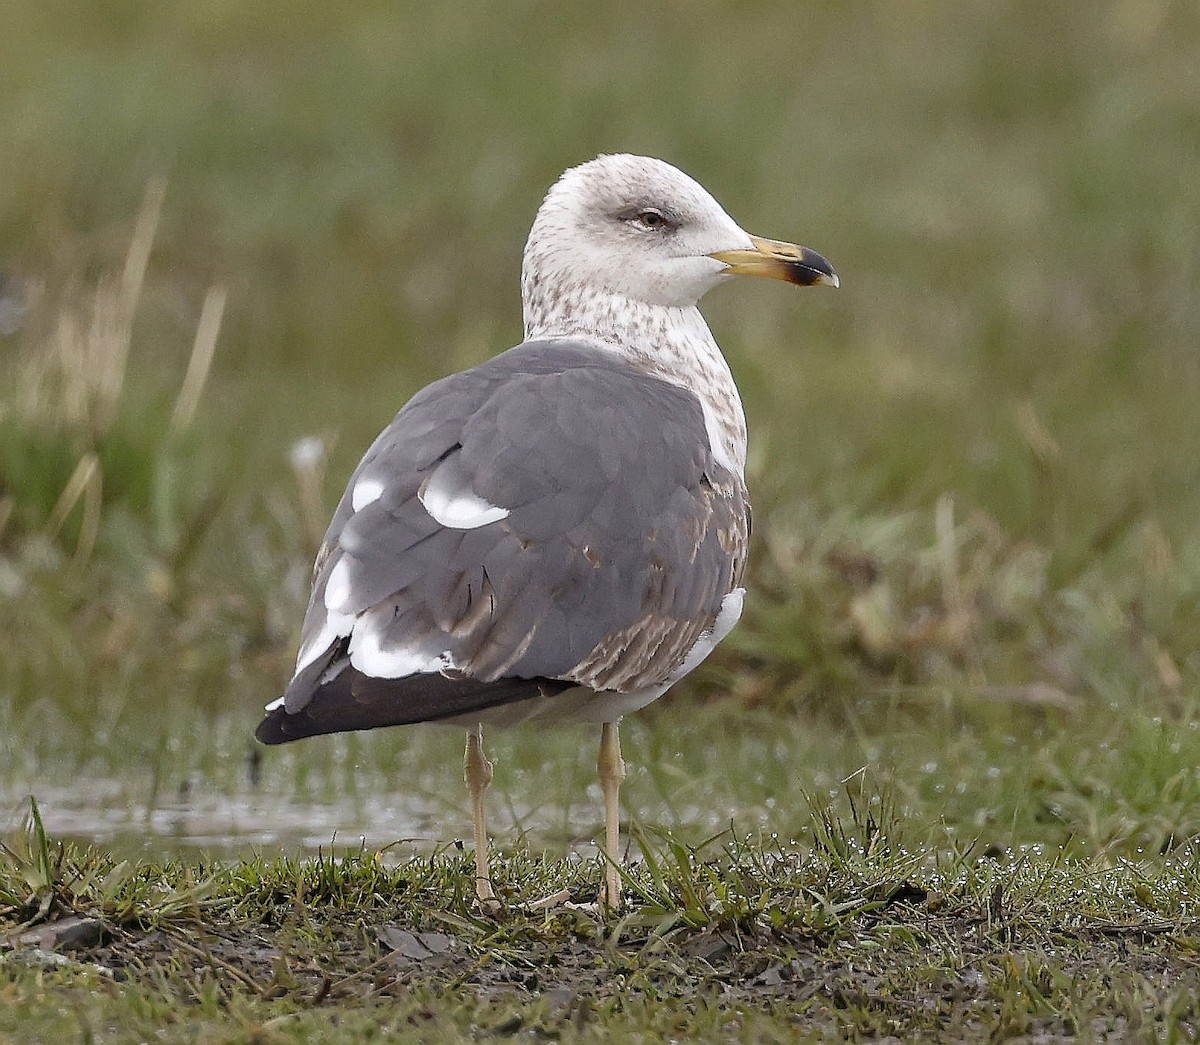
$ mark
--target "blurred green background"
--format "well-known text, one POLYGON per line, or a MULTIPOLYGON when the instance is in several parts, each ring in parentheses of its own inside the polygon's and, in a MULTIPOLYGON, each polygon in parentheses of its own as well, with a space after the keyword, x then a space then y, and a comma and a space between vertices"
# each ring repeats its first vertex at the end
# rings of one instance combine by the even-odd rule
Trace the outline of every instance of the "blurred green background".
MULTIPOLYGON (((706 810, 761 806, 777 789, 837 780, 862 766, 950 820, 938 780, 991 765, 1010 786, 966 792, 963 809, 1026 809, 1005 839, 1076 837, 1084 819, 1028 791, 1078 794, 1102 779, 1117 809, 1149 807, 1165 781, 1182 781, 1178 815, 1154 839, 1197 828, 1193 717, 1200 673, 1200 75, 1200 7, 1186 0, 659 3, 279 3, 10 0, 0 34, 0 439, 0 792, 117 778, 144 805, 186 781, 239 789, 258 709, 288 677, 315 537, 363 448, 417 387, 519 341, 520 248, 542 194, 562 169, 605 151, 648 152, 681 166, 708 187, 747 230, 821 250, 843 278, 839 293, 743 284, 714 294, 704 308, 742 386, 750 420, 756 528, 750 602, 742 626, 706 668, 636 726, 643 750, 686 747, 693 782, 751 756, 778 768, 699 802, 706 810), (736 712, 748 735, 781 727, 796 747, 755 755, 712 748, 736 712), (204 301, 228 290, 210 373, 193 346, 204 301), (204 381, 194 416, 171 419, 190 359, 204 381), (686 707, 728 696, 731 710, 700 726, 686 707), (296 468, 293 447, 315 435, 328 455, 296 468), (1134 799, 1110 775, 1147 762, 1134 799), (151 247, 141 280, 130 241, 151 247)), ((453 735, 411 730, 309 743, 269 756, 274 789, 329 794, 369 779, 458 801, 453 735)), ((580 788, 592 771, 570 731, 555 750, 580 788)), ((536 769, 545 751, 513 739, 509 762, 536 769)), ((1096 842, 1136 835, 1115 812, 1096 842)))

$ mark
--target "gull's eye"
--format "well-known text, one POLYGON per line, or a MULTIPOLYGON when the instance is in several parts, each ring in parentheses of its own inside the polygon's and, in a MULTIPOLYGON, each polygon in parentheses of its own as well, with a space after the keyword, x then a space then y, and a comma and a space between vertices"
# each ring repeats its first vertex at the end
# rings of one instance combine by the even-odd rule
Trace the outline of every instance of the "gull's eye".
POLYGON ((662 212, 652 208, 647 208, 638 211, 635 217, 636 223, 645 229, 654 230, 662 229, 667 227, 669 223, 667 219, 662 212))
POLYGON ((659 209, 653 207, 632 205, 617 213, 617 217, 622 221, 642 231, 670 231, 678 227, 678 222, 659 209))

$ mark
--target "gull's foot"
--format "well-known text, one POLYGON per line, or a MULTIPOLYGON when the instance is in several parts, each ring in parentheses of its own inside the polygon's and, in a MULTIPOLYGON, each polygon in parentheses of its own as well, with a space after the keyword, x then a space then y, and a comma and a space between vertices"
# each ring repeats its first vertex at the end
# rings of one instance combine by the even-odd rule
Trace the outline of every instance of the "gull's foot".
POLYGON ((480 907, 485 913, 494 914, 499 913, 504 906, 501 900, 496 897, 489 878, 477 878, 477 900, 480 907))

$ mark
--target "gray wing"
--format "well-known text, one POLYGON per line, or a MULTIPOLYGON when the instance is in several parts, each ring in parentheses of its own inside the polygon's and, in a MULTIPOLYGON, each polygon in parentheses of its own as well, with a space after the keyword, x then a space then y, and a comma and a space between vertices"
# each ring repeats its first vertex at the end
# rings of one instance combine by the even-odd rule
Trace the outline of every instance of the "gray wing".
POLYGON ((527 343, 475 368, 434 383, 412 399, 374 443, 350 480, 319 557, 296 672, 282 703, 260 727, 260 739, 280 741, 296 735, 446 717, 577 685, 626 692, 668 682, 702 634, 711 629, 725 596, 737 586, 743 572, 749 520, 743 481, 712 459, 700 403, 690 392, 636 370, 600 350, 568 342, 527 343), (298 734, 304 709, 321 720, 298 734))

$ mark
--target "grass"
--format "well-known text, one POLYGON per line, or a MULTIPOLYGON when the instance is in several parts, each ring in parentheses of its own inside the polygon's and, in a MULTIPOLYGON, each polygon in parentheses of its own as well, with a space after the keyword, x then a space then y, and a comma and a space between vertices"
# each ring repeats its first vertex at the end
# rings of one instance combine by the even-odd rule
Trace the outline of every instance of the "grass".
MULTIPOLYGON (((0 1040, 140 1041, 165 1022, 172 1040, 336 1040, 393 1034, 790 1040, 796 1036, 1195 1038, 1195 933, 1200 597, 1197 247, 1200 15, 1169 0, 1109 0, 1084 10, 1023 0, 802 5, 594 5, 567 18, 546 2, 441 6, 193 3, 185 10, 109 0, 62 4, 11 4, 0 43, 0 629, 0 797, 15 826, 38 795, 41 825, 17 832, 0 869, 0 932, 32 931, 77 910, 104 923, 107 938, 57 967, 0 950, 0 1040), (616 148, 663 155, 701 178, 753 232, 804 241, 832 258, 844 283, 837 294, 742 286, 705 304, 748 402, 755 523, 748 610, 736 633, 685 687, 626 726, 627 814, 638 836, 627 920, 513 911, 493 925, 465 904, 456 838, 465 832, 455 734, 417 730, 314 741, 252 760, 252 723, 288 673, 315 540, 356 456, 412 390, 517 340, 519 247, 542 191, 564 166, 616 148), (400 932, 453 938, 446 964, 388 960, 381 926, 400 932)), ((592 738, 570 732, 496 737, 498 875, 514 905, 570 880, 585 900, 596 883, 592 738)))
POLYGON ((814 833, 808 845, 723 833, 694 848, 667 834, 638 838, 645 859, 626 873, 632 909, 607 919, 583 908, 529 909, 528 901, 568 885, 579 896, 594 895, 598 867, 515 851, 499 860, 507 907, 497 915, 480 914, 471 899, 470 855, 453 849, 393 864, 381 851, 334 851, 307 862, 259 858, 226 865, 116 863, 104 853, 47 844, 35 811, 24 841, 9 847, 0 877, 0 915, 32 936, 0 965, 6 1000, 0 1031, 35 1040, 135 1041, 164 1024, 176 1041, 360 1040, 364 1034, 423 1034, 423 1040, 546 1037, 567 1041, 638 1040, 669 1033, 705 1040, 818 1040, 894 1035, 906 1040, 1021 1036, 1188 1040, 1196 1033, 1197 866, 1194 853, 1103 868, 1066 859, 983 857, 967 849, 916 847, 885 795, 863 791, 841 808, 813 806, 814 833), (94 925, 92 940, 53 962, 27 945, 69 913, 94 925))

